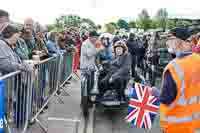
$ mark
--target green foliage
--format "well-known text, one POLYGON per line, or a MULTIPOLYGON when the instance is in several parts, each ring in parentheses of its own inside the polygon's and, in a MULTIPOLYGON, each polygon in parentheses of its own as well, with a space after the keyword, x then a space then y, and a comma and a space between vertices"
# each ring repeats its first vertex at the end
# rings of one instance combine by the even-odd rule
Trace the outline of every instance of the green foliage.
POLYGON ((133 19, 132 21, 130 21, 128 25, 129 25, 129 28, 136 28, 136 23, 133 19))
POLYGON ((151 22, 151 29, 154 29, 158 28, 158 24, 156 20, 154 18, 151 22))
POLYGON ((71 27, 75 27, 80 28, 83 23, 89 27, 86 28, 92 29, 96 28, 96 26, 94 22, 90 19, 86 18, 81 18, 80 16, 76 15, 63 15, 61 16, 55 20, 55 24, 51 25, 49 25, 48 29, 50 30, 55 29, 59 31, 63 30, 63 29, 71 27))
POLYGON ((119 19, 117 23, 117 26, 119 26, 119 28, 128 30, 129 29, 129 25, 125 20, 121 19, 119 19))
POLYGON ((176 27, 176 22, 173 20, 168 20, 166 26, 167 29, 172 29, 176 27))
POLYGON ((117 24, 114 22, 113 22, 108 23, 112 25, 117 29, 119 28, 117 24))
POLYGON ((152 22, 148 13, 146 9, 143 9, 141 13, 138 15, 138 19, 136 20, 136 24, 138 28, 144 29, 146 32, 146 30, 151 28, 151 22, 152 22))
POLYGON ((91 19, 87 18, 83 18, 81 22, 82 23, 86 23, 90 26, 89 27, 94 29, 95 27, 96 29, 96 25, 95 24, 91 19))
POLYGON ((54 29, 55 25, 53 24, 49 25, 47 25, 48 31, 52 31, 54 29))
MULTIPOLYGON (((177 26, 186 26, 191 25, 191 24, 190 20, 172 19, 168 19, 168 13, 166 9, 164 8, 160 8, 157 13, 153 19, 151 19, 146 9, 143 9, 139 15, 137 21, 133 20, 128 23, 125 20, 121 19, 118 20, 117 23, 113 22, 111 22, 107 24, 104 25, 103 28, 99 25, 97 27, 94 22, 91 19, 87 18, 81 18, 80 16, 76 15, 65 15, 61 16, 56 19, 54 24, 50 25, 48 25, 48 29, 49 31, 54 30, 60 31, 66 28, 67 27, 75 27, 85 30, 98 29, 98 30, 102 29, 106 32, 113 33, 118 29, 123 29, 127 30, 130 28, 137 28, 144 29, 144 31, 148 30, 149 29, 153 29, 162 28, 164 31, 167 27, 167 29, 171 29, 176 27, 177 26)), ((23 27, 21 26, 21 23, 19 27, 23 27)))
POLYGON ((187 21, 183 21, 179 20, 176 22, 176 26, 179 27, 186 27, 192 24, 190 23, 192 22, 187 21))
POLYGON ((107 32, 112 34, 115 33, 116 29, 116 27, 111 23, 107 23, 109 24, 105 24, 104 27, 104 32, 107 32))
POLYGON ((58 27, 79 27, 81 23, 81 18, 79 16, 75 15, 68 15, 66 16, 64 15, 62 16, 57 19, 56 18, 56 23, 58 27))
POLYGON ((168 13, 166 9, 164 8, 160 8, 162 9, 159 9, 156 15, 157 26, 158 28, 162 28, 164 31, 166 28, 168 17, 168 13))

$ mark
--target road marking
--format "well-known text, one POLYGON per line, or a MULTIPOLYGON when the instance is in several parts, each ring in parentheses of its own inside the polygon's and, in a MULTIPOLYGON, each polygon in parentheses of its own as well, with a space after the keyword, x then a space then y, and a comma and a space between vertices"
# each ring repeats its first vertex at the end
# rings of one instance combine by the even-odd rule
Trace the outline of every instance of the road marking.
POLYGON ((90 112, 88 123, 87 128, 87 133, 94 133, 94 125, 95 118, 94 114, 95 116, 95 111, 96 107, 94 104, 93 107, 90 112))
POLYGON ((81 120, 77 119, 72 119, 60 118, 52 117, 48 117, 48 120, 53 121, 59 121, 72 122, 81 122, 81 120))

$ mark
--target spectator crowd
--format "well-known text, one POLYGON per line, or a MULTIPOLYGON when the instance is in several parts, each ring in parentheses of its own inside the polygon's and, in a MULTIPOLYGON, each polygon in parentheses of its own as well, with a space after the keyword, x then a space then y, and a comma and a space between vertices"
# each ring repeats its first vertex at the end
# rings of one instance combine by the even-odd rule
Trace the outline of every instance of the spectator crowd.
POLYGON ((0 71, 1 75, 18 70, 25 71, 31 71, 34 69, 34 65, 26 62, 29 60, 34 60, 39 58, 41 60, 45 59, 49 57, 54 57, 65 52, 77 52, 80 47, 81 42, 80 35, 78 29, 74 28, 69 28, 60 32, 55 30, 49 31, 46 26, 42 26, 40 23, 36 22, 31 18, 26 18, 24 21, 23 27, 24 28, 20 29, 12 24, 9 19, 9 12, 2 10, 0 10, 0 66, 0 71))

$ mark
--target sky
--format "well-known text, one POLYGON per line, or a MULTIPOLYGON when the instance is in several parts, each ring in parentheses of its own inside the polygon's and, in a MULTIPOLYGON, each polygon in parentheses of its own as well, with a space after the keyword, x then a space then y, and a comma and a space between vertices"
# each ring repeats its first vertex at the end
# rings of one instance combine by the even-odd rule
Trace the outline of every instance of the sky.
POLYGON ((88 18, 92 19, 95 23, 99 24, 103 24, 108 22, 117 20, 119 18, 130 18, 136 19, 141 10, 145 8, 151 16, 154 16, 159 8, 166 8, 169 14, 169 17, 193 18, 200 18, 200 0, 1 0, 0 9, 6 10, 10 13, 11 19, 17 22, 22 22, 27 17, 32 17, 35 21, 39 21, 42 24, 50 24, 54 22, 55 18, 61 15, 70 14, 75 14, 88 18))

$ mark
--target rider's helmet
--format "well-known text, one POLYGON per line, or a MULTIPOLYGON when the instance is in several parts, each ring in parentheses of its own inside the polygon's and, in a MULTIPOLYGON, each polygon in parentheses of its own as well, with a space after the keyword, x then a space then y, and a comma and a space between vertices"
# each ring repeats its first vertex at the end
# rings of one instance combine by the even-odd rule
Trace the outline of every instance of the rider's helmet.
POLYGON ((125 41, 121 40, 119 41, 117 41, 113 46, 114 53, 116 53, 116 48, 118 47, 122 47, 123 49, 123 54, 127 52, 128 50, 127 46, 126 45, 125 41))
POLYGON ((101 36, 99 38, 99 39, 105 47, 109 47, 112 42, 113 38, 113 35, 109 33, 105 33, 101 34, 101 36))

